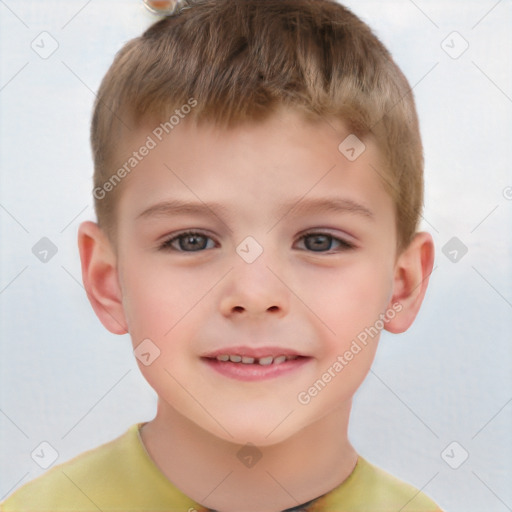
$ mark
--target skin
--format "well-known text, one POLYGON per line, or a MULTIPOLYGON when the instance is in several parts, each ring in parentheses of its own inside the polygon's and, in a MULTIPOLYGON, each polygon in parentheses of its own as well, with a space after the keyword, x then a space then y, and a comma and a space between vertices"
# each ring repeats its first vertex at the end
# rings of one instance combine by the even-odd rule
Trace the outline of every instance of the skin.
MULTIPOLYGON (((138 362, 143 375, 159 396, 157 416, 143 427, 141 435, 146 449, 165 476, 194 501, 222 512, 275 512, 306 502, 335 488, 353 471, 358 455, 346 437, 352 397, 369 371, 380 336, 376 336, 307 404, 300 403, 297 397, 319 379, 365 328, 374 325, 381 314, 399 304, 402 311, 384 325, 389 332, 401 333, 411 325, 423 300, 434 259, 434 245, 429 233, 418 233, 401 255, 396 253, 397 238, 393 204, 374 169, 383 168, 374 141, 365 139, 366 151, 352 163, 337 148, 349 133, 342 123, 332 120, 306 121, 297 111, 282 109, 261 124, 248 123, 227 131, 208 124, 197 127, 191 119, 185 119, 125 177, 117 208, 117 236, 115 248, 94 222, 84 222, 78 232, 84 285, 95 312, 107 330, 117 334, 129 333, 134 347, 149 338, 161 353, 148 367, 138 362), (209 352, 238 345, 254 347, 276 346, 296 351, 309 358, 305 364, 288 374, 262 381, 242 382, 214 372, 201 357, 209 352), (139 217, 150 206, 169 199, 222 205, 225 210, 214 213, 181 212, 139 217), (351 200, 371 210, 372 218, 359 212, 306 209, 307 200, 336 198, 351 200), (264 251, 253 263, 246 263, 235 249, 248 236, 253 237, 264 251), (251 469, 244 466, 236 456, 239 449, 250 441, 263 456, 251 469), (161 244, 191 228, 209 237, 194 239, 204 250, 191 251, 185 240, 174 238, 170 249, 161 244), (282 202, 296 206, 279 212, 282 202), (305 232, 329 236, 304 238, 305 232)), ((121 149, 127 155, 143 144, 153 127, 145 126, 131 132, 121 149)))

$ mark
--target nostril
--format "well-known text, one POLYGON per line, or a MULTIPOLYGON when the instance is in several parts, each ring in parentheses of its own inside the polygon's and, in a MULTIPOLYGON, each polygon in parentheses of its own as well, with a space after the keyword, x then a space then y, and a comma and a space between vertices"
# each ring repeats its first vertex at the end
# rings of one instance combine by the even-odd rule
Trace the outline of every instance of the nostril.
MULTIPOLYGON (((245 308, 241 306, 236 306, 232 308, 232 311, 237 313, 241 313, 245 311, 245 308)), ((281 309, 277 306, 270 306, 272 307, 268 307, 267 310, 269 312, 277 312, 281 309)))

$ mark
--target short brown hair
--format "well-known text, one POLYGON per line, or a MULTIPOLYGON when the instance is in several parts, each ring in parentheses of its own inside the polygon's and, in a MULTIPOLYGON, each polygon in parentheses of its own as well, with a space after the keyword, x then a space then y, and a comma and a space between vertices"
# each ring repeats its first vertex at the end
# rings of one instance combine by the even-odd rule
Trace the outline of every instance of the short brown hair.
MULTIPOLYGON (((176 109, 193 99, 196 103, 190 115, 200 122, 211 122, 223 127, 231 127, 243 121, 258 122, 266 118, 283 105, 300 109, 307 116, 334 116, 345 122, 351 131, 361 138, 373 134, 386 163, 385 169, 376 169, 395 205, 398 253, 409 244, 416 231, 423 203, 423 156, 417 116, 412 91, 406 79, 386 49, 364 22, 334 0, 197 0, 189 8, 155 23, 142 36, 128 42, 117 55, 99 89, 92 122, 91 139, 95 166, 94 185, 97 191, 112 177, 116 160, 116 141, 134 124, 151 119, 166 119, 176 109)), ((99 198, 95 191, 95 207, 99 224, 111 238, 115 228, 115 205, 120 186, 99 198)))

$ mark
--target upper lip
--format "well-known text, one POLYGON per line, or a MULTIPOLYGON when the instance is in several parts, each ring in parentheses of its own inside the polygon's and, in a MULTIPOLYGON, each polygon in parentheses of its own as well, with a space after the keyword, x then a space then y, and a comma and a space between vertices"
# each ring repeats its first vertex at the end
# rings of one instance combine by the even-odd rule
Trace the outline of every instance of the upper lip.
POLYGON ((267 346, 255 348, 244 346, 233 346, 223 348, 207 353, 202 357, 209 358, 215 358, 221 355, 237 355, 251 357, 256 359, 268 356, 304 356, 304 355, 295 350, 273 346, 267 346))

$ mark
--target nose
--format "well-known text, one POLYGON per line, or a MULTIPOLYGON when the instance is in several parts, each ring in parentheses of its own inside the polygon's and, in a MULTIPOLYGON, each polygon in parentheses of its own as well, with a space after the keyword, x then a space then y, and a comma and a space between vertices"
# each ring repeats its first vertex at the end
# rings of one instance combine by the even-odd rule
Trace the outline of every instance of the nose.
POLYGON ((222 295, 220 301, 220 310, 223 316, 232 318, 253 317, 264 317, 270 315, 274 317, 283 317, 289 312, 290 291, 275 269, 270 270, 265 259, 261 257, 251 264, 242 260, 235 262, 235 267, 229 274, 222 290, 222 295))

